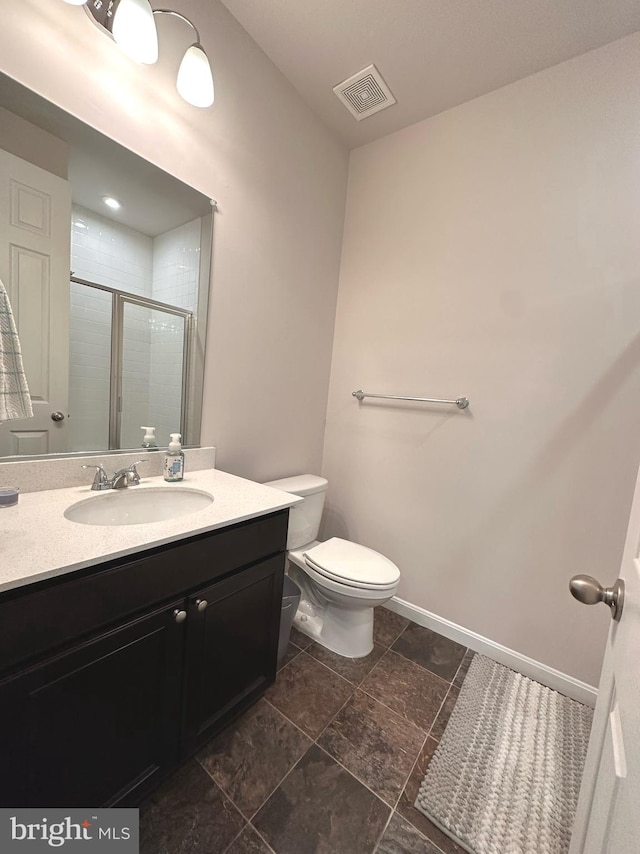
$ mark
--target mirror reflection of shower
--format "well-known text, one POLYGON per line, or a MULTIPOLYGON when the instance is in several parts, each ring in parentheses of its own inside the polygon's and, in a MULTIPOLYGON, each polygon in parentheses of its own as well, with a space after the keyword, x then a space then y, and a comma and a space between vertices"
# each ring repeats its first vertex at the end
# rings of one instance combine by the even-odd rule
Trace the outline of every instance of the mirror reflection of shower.
POLYGON ((186 403, 193 332, 197 308, 200 261, 201 218, 197 218, 153 238, 80 206, 74 206, 72 218, 70 304, 69 400, 69 445, 75 450, 103 450, 140 447, 142 440, 141 425, 155 425, 159 445, 167 445, 169 432, 189 433, 186 403))

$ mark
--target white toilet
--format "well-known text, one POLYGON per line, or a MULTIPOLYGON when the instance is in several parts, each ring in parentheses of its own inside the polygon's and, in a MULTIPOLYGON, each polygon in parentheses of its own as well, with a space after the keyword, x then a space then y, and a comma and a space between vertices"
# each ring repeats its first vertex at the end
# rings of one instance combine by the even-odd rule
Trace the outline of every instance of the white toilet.
POLYGON ((397 592, 400 576, 399 570, 390 560, 369 548, 335 537, 323 542, 316 540, 328 484, 326 478, 305 474, 269 482, 265 485, 302 497, 303 501, 290 508, 287 544, 290 576, 301 589, 303 595, 293 623, 300 631, 334 652, 347 657, 357 658, 367 656, 373 650, 373 608, 389 600, 397 592))

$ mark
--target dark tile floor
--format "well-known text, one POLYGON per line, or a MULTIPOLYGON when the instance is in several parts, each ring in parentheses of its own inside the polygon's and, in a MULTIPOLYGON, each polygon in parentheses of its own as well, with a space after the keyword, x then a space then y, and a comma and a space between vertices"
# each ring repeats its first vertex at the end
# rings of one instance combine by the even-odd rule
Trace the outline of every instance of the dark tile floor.
POLYGON ((365 659, 351 660, 337 656, 293 629, 291 642, 277 679, 265 696, 167 781, 141 809, 141 854, 375 854, 462 854, 462 850, 413 807, 420 783, 454 706, 473 654, 463 647, 384 608, 375 609, 374 650, 365 659))

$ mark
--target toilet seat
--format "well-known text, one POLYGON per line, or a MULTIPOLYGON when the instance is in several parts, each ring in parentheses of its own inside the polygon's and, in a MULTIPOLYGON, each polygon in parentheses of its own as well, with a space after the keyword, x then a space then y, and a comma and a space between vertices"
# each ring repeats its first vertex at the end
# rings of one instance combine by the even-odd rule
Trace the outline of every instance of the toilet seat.
POLYGON ((340 583, 352 588, 367 590, 383 590, 395 587, 400 579, 400 571, 389 559, 369 548, 340 538, 334 537, 311 548, 302 554, 308 567, 333 582, 340 583))

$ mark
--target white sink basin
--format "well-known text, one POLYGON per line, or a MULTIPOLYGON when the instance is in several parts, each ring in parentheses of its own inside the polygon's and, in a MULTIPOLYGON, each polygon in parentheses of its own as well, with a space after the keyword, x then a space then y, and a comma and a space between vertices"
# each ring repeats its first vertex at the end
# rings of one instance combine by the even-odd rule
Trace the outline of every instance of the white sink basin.
POLYGON ((210 494, 202 491, 180 487, 164 487, 139 489, 135 486, 123 489, 110 491, 75 503, 64 512, 64 516, 71 521, 84 524, 103 526, 131 525, 158 522, 175 518, 201 510, 210 505, 214 499, 210 494))

